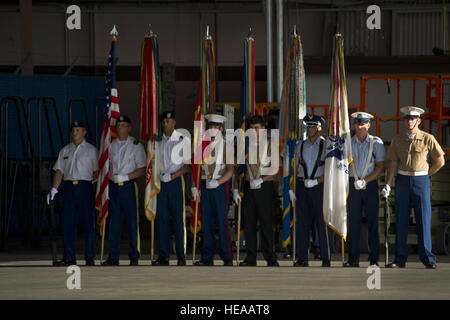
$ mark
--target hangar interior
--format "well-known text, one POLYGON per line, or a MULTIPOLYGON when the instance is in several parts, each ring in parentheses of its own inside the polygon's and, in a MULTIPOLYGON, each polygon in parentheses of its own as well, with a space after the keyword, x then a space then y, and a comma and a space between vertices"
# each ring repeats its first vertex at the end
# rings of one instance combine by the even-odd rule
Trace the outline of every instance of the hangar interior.
MULTIPOLYGON (((65 1, 35 0, 5 1, 0 2, 0 40, 1 158, 0 204, 1 218, 1 249, 45 247, 49 237, 45 200, 51 181, 51 168, 61 147, 69 142, 69 125, 72 120, 82 120, 88 123, 88 140, 98 147, 100 136, 107 64, 113 25, 118 29, 116 48, 116 80, 121 113, 128 115, 133 123, 132 136, 139 136, 141 51, 143 38, 151 32, 156 33, 159 41, 159 58, 161 66, 163 111, 176 111, 177 127, 192 130, 201 62, 201 41, 208 27, 214 43, 216 66, 216 104, 231 106, 234 127, 238 124, 237 109, 241 96, 241 89, 244 39, 251 33, 255 41, 255 101, 258 106, 265 106, 276 112, 282 94, 283 76, 290 37, 295 27, 302 40, 306 78, 307 110, 326 117, 330 98, 332 40, 335 32, 340 32, 344 39, 349 109, 366 111, 376 116, 370 132, 382 138, 387 147, 392 138, 403 129, 398 108, 410 105, 420 106, 426 110, 422 129, 433 133, 450 157, 450 63, 449 6, 445 1, 421 0, 389 0, 376 2, 380 9, 380 29, 369 29, 366 24, 371 14, 366 12, 372 1, 334 0, 305 1, 301 0, 170 0, 166 1, 148 0, 65 1), (66 9, 72 4, 80 8, 80 29, 69 29, 66 23, 71 15, 66 9)), ((448 254, 450 211, 450 169, 448 163, 432 181, 433 221, 434 244, 440 254, 448 254)), ((141 209, 142 238, 147 238, 150 229, 141 209)), ((142 241, 143 250, 149 251, 149 241, 142 241)), ((230 211, 230 221, 234 221, 234 205, 230 211)), ((339 252, 340 244, 337 238, 334 251, 339 252)), ((411 246, 414 251, 414 236, 411 234, 411 246)), ((145 182, 142 177, 140 193, 145 182)))

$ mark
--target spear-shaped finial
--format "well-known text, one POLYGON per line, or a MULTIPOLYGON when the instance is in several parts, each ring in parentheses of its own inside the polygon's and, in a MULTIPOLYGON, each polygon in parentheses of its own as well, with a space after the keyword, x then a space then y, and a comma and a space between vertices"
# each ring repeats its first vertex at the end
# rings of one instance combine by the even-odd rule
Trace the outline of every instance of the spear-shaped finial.
POLYGON ((209 25, 207 25, 206 30, 206 39, 210 40, 211 38, 211 36, 209 30, 209 25))
POLYGON ((297 35, 297 28, 295 24, 294 23, 293 34, 295 38, 297 35))
POLYGON ((115 38, 119 34, 116 28, 116 25, 114 25, 112 30, 110 31, 110 35, 111 35, 115 38))
POLYGON ((246 37, 250 38, 253 38, 252 29, 250 26, 249 29, 248 36, 246 37))
POLYGON ((148 36, 150 36, 150 37, 154 35, 153 31, 152 30, 152 26, 153 25, 149 24, 149 32, 148 36))

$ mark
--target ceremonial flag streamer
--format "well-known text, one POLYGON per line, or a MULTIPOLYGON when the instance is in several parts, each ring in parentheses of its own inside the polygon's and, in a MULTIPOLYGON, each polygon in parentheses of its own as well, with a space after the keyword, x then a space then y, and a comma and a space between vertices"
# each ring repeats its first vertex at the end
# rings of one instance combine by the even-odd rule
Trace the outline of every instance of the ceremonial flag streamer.
POLYGON ((116 127, 116 123, 117 119, 120 115, 118 95, 115 78, 115 69, 116 65, 115 56, 116 38, 115 33, 112 38, 110 52, 108 62, 106 80, 106 102, 103 117, 100 146, 98 169, 98 178, 96 196, 96 207, 99 211, 98 220, 100 226, 100 233, 103 229, 102 227, 108 215, 109 193, 109 148, 112 140, 117 136, 116 127))
MULTIPOLYGON (((201 143, 203 139, 201 139, 204 132, 204 115, 206 114, 215 112, 215 63, 214 48, 212 38, 209 34, 209 27, 208 27, 206 36, 202 42, 201 72, 201 76, 198 87, 196 108, 195 106, 194 120, 197 124, 201 122, 200 126, 194 125, 194 133, 193 146, 194 154, 192 158, 195 162, 203 162, 203 152, 206 146, 205 143, 201 143), (195 161, 196 159, 201 161, 195 161)), ((192 166, 192 172, 193 176, 192 187, 196 187, 201 195, 201 169, 200 171, 201 163, 194 163, 192 166)), ((190 227, 192 233, 195 233, 195 202, 193 197, 191 197, 190 206, 191 210, 190 227)), ((198 204, 197 217, 197 232, 201 231, 201 211, 200 204, 198 204)))
POLYGON ((343 37, 339 34, 335 34, 334 39, 331 77, 331 94, 329 114, 329 134, 326 143, 325 177, 324 186, 323 212, 325 222, 345 241, 347 233, 347 223, 346 219, 347 215, 346 205, 349 188, 349 167, 352 160, 351 140, 349 120, 344 60, 344 42, 343 37))
POLYGON ((283 167, 283 237, 282 244, 285 248, 291 241, 291 228, 293 225, 293 211, 289 196, 289 191, 292 187, 294 178, 293 174, 295 151, 295 146, 298 139, 304 139, 305 135, 305 129, 302 123, 302 119, 306 114, 306 97, 305 74, 303 59, 303 52, 301 38, 296 32, 294 27, 294 32, 290 38, 289 50, 287 55, 282 98, 280 104, 279 128, 281 141, 280 146, 283 150, 282 154, 284 154, 283 167))
MULTIPOLYGON (((241 90, 240 117, 239 115, 240 123, 240 127, 242 131, 239 139, 241 139, 240 144, 246 147, 242 150, 238 150, 237 159, 239 160, 237 165, 238 189, 242 199, 244 195, 244 185, 245 161, 248 157, 248 149, 245 143, 245 134, 247 127, 247 122, 249 117, 255 115, 255 65, 254 61, 255 57, 255 44, 254 39, 250 33, 244 41, 244 59, 242 75, 241 90)), ((241 235, 243 230, 241 229, 241 235)))
POLYGON ((162 103, 162 96, 161 77, 159 59, 159 53, 158 40, 156 35, 151 32, 149 36, 144 37, 142 45, 141 76, 141 95, 140 136, 142 140, 147 141, 147 166, 146 173, 145 202, 145 214, 147 219, 151 221, 156 218, 157 204, 157 195, 160 191, 160 178, 159 151, 158 140, 161 134, 160 130, 160 115, 162 103))

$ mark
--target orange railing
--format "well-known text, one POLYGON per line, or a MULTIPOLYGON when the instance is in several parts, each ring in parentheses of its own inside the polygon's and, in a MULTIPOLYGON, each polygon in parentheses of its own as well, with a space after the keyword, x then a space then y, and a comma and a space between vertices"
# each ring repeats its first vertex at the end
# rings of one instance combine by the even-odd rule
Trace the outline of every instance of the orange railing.
MULTIPOLYGON (((428 112, 423 116, 424 128, 427 119, 428 121, 428 132, 433 133, 433 121, 437 121, 438 131, 437 139, 441 146, 443 141, 442 130, 442 122, 446 120, 450 120, 450 108, 444 105, 444 85, 450 85, 449 83, 445 83, 445 80, 450 80, 450 75, 433 76, 425 75, 378 75, 376 76, 362 76, 360 79, 360 101, 361 111, 367 112, 367 84, 369 80, 385 80, 390 91, 390 84, 391 80, 396 81, 396 112, 395 116, 379 116, 374 113, 376 124, 376 135, 381 137, 380 121, 396 121, 396 133, 400 134, 400 121, 404 119, 400 114, 400 108, 407 105, 416 105, 417 81, 426 81, 426 107, 428 112), (401 103, 401 84, 402 80, 407 80, 412 81, 412 92, 411 103, 401 103)), ((443 146, 444 150, 449 157, 450 155, 450 147, 443 146)))

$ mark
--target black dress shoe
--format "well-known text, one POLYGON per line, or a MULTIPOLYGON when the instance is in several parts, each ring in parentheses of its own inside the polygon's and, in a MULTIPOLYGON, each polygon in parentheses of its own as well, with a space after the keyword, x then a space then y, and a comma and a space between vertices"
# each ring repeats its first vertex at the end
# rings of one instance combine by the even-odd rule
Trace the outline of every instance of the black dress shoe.
POLYGON ((93 259, 87 259, 86 262, 86 266, 95 266, 95 263, 93 259))
POLYGON ((298 259, 294 264, 294 267, 309 267, 309 265, 308 261, 306 261, 298 259))
POLYGON ((112 259, 108 258, 107 260, 102 263, 102 266, 117 266, 119 265, 119 261, 117 260, 112 259))
POLYGON ((425 264, 426 269, 436 269, 437 267, 436 263, 430 262, 429 262, 425 264))
POLYGON ((182 259, 178 259, 177 265, 180 266, 186 266, 186 261, 183 257, 182 259))
POLYGON ((388 264, 387 263, 386 268, 405 268, 406 266, 406 264, 405 263, 401 263, 393 262, 388 264))
POLYGON ((278 261, 274 260, 272 261, 267 261, 267 266, 270 267, 278 267, 279 265, 278 261))
POLYGON ((317 253, 314 253, 314 259, 317 260, 321 260, 321 257, 319 252, 315 252, 317 253))
POLYGON ((165 258, 161 257, 160 256, 157 260, 153 261, 152 260, 152 265, 155 266, 169 266, 169 260, 165 258))
POLYGON ((229 261, 224 261, 224 266, 233 266, 233 261, 231 260, 227 260, 229 261))
POLYGON ((377 261, 370 261, 369 266, 377 266, 378 267, 379 266, 377 261))
POLYGON ((53 266, 66 266, 66 261, 62 260, 58 260, 60 261, 55 261, 53 262, 53 266))
POLYGON ((246 260, 245 260, 241 262, 240 261, 239 266, 245 266, 243 267, 251 266, 255 266, 258 264, 255 262, 250 262, 246 260))
POLYGON ((130 266, 138 266, 138 259, 130 259, 130 266))
POLYGON ((322 260, 322 267, 331 267, 331 263, 330 260, 322 260))
POLYGON ((196 266, 212 266, 214 265, 213 261, 210 261, 201 260, 197 261, 193 264, 196 266))
POLYGON ((343 267, 350 268, 359 268, 359 263, 357 262, 345 262, 343 265, 343 267))

